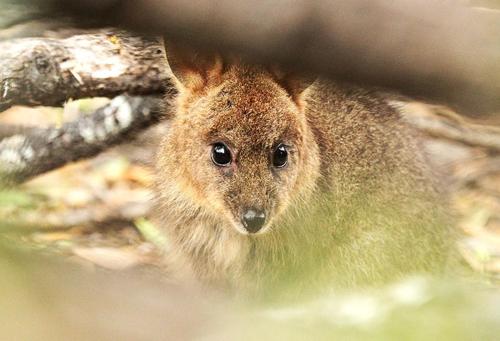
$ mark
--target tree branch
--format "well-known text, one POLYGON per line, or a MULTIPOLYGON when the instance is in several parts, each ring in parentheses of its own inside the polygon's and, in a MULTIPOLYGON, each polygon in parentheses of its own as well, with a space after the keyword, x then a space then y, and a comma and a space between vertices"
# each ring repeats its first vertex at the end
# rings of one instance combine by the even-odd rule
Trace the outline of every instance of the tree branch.
POLYGON ((160 100, 156 98, 148 97, 142 98, 138 97, 120 96, 114 99, 107 105, 99 109, 93 114, 68 123, 59 128, 37 129, 33 133, 13 135, 0 141, 0 178, 4 184, 19 183, 37 175, 55 169, 73 161, 93 156, 114 145, 133 138, 141 130, 158 122, 163 115, 160 100))
POLYGON ((401 111, 408 122, 428 135, 434 137, 462 143, 469 146, 483 148, 493 153, 500 154, 500 128, 492 126, 477 124, 473 123, 458 115, 446 107, 431 105, 422 106, 421 104, 416 107, 409 103, 405 103, 394 101, 394 105, 401 111))
MULTIPOLYGON (((496 11, 473 10, 456 3, 430 0, 401 0, 396 2, 381 0, 284 0, 276 1, 200 0, 195 2, 180 0, 157 0, 137 1, 115 0, 83 0, 79 1, 47 0, 40 5, 52 15, 56 9, 87 23, 90 17, 96 27, 114 25, 156 34, 164 33, 174 42, 208 50, 243 53, 259 62, 283 63, 301 70, 313 71, 339 79, 364 85, 386 87, 410 95, 452 104, 459 112, 472 113, 490 112, 500 109, 500 16, 496 11)), ((24 3, 41 4, 32 0, 24 0, 24 3)))
POLYGON ((166 72, 167 68, 162 45, 155 40, 142 37, 136 37, 123 33, 99 33, 74 36, 63 40, 35 38, 18 39, 0 42, 0 112, 13 105, 40 105, 57 106, 71 98, 75 99, 100 96, 111 97, 124 93, 135 95, 145 95, 161 93, 172 84, 166 72))

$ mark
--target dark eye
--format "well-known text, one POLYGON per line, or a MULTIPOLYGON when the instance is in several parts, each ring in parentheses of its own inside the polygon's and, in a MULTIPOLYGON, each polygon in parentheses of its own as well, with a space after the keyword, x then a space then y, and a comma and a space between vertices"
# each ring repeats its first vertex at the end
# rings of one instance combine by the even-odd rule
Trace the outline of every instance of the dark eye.
POLYGON ((220 142, 213 144, 212 151, 212 160, 215 165, 220 166, 228 166, 231 162, 232 156, 231 158, 231 153, 229 149, 224 143, 220 142))
POLYGON ((287 165, 288 157, 288 152, 286 146, 282 144, 281 144, 276 147, 276 148, 273 154, 272 160, 273 164, 274 167, 278 168, 282 168, 287 165))

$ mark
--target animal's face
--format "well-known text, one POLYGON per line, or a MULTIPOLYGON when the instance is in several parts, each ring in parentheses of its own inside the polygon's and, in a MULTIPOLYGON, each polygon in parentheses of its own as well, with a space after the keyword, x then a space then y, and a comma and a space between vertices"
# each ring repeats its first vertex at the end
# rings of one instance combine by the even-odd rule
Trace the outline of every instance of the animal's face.
POLYGON ((212 86, 206 84, 202 92, 188 91, 180 97, 183 104, 173 123, 161 153, 167 153, 171 161, 178 164, 179 181, 182 191, 211 215, 231 226, 241 233, 262 233, 268 230, 274 220, 288 207, 294 196, 300 193, 305 173, 311 165, 311 155, 316 153, 316 146, 312 141, 305 116, 291 97, 267 72, 251 69, 241 70, 235 67, 229 70, 212 86))

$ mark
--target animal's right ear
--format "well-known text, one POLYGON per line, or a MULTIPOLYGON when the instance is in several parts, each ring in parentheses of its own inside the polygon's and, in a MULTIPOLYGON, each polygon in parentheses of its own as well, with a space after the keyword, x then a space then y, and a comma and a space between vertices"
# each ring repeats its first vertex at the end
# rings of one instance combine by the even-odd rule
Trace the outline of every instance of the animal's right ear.
POLYGON ((300 105, 302 95, 307 88, 314 82, 316 78, 314 75, 306 74, 297 74, 293 72, 283 70, 282 68, 277 65, 273 65, 268 68, 276 82, 284 88, 295 102, 300 105))
POLYGON ((170 45, 166 46, 166 54, 168 63, 173 74, 182 87, 195 91, 201 89, 209 83, 215 82, 219 79, 223 72, 224 65, 221 57, 215 54, 200 54, 191 50, 177 47, 170 45))

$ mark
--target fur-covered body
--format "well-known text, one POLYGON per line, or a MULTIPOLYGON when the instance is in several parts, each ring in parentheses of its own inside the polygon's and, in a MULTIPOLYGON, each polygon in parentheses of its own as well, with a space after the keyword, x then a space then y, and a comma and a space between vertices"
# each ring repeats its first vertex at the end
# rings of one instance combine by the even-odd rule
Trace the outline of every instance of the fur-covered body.
POLYGON ((318 80, 306 90, 277 78, 266 70, 237 63, 225 68, 214 66, 200 79, 184 81, 178 101, 178 110, 159 150, 157 165, 157 210, 161 223, 171 242, 168 257, 176 273, 189 273, 206 283, 236 287, 259 287, 268 283, 293 282, 300 287, 315 281, 326 280, 342 285, 377 282, 405 273, 440 269, 449 246, 449 231, 441 226, 443 214, 436 206, 438 195, 427 166, 418 134, 406 124, 397 112, 375 93, 318 80), (270 222, 264 232, 255 235, 241 233, 235 223, 238 207, 249 203, 267 208, 270 222), (220 138, 235 148, 236 161, 228 169, 216 169, 209 158, 209 145, 220 138), (284 171, 269 170, 267 150, 279 140, 291 141, 290 163, 284 171))

